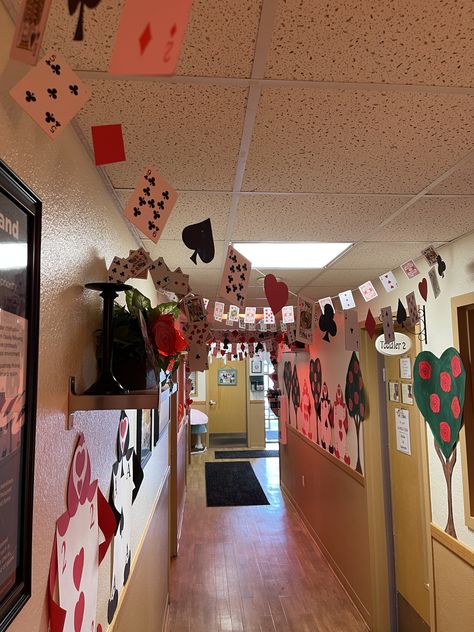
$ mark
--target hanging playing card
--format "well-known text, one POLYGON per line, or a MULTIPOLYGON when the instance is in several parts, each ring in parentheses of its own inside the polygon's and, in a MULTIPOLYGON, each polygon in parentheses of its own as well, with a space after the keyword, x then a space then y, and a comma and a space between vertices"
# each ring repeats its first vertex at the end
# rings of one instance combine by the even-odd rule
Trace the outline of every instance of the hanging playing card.
POLYGON ((360 348, 360 332, 358 320, 358 314, 356 310, 350 310, 344 312, 345 330, 345 349, 348 351, 352 351, 359 352, 360 348))
POLYGON ((252 266, 251 262, 234 249, 232 245, 229 245, 226 257, 219 293, 220 296, 230 302, 234 302, 240 306, 244 306, 246 298, 247 287, 249 283, 252 266))
POLYGON ((245 314, 244 318, 246 324, 251 324, 255 323, 256 315, 256 307, 246 307, 245 310, 245 314))
POLYGON ((183 274, 181 270, 182 269, 178 268, 174 271, 168 273, 167 278, 165 285, 165 290, 172 292, 178 296, 184 296, 189 293, 190 289, 189 284, 189 275, 183 274))
POLYGON ((432 288, 435 299, 440 295, 440 288, 438 279, 435 266, 434 268, 433 266, 428 272, 428 274, 432 288))
POLYGON ((312 300, 298 294, 297 303, 296 326, 296 340, 305 344, 312 344, 312 336, 313 316, 314 304, 312 300))
POLYGON ((282 319, 283 323, 288 324, 294 323, 295 322, 294 313, 294 309, 293 305, 287 305, 289 306, 284 306, 282 309, 282 319))
POLYGON ((152 279, 157 290, 164 290, 169 279, 170 270, 164 261, 165 260, 161 257, 152 262, 149 268, 152 279))
POLYGON ((263 313, 264 321, 266 325, 271 325, 275 324, 275 317, 271 307, 264 307, 263 309, 263 313))
POLYGON ((131 250, 127 259, 130 267, 131 278, 137 278, 144 270, 148 270, 153 263, 149 254, 143 247, 141 247, 135 250, 131 250))
POLYGON ((228 315, 228 319, 231 323, 238 322, 239 318, 239 307, 235 305, 231 305, 229 306, 228 315))
POLYGON ((214 307, 214 320, 221 322, 223 317, 224 311, 224 303, 216 301, 214 307))
POLYGON ((430 246, 423 250, 422 250, 421 254, 422 254, 429 265, 432 266, 436 264, 437 260, 438 254, 432 245, 430 245, 430 246))
POLYGON ((391 292, 398 287, 398 283, 392 271, 388 271, 388 272, 380 276, 378 276, 386 292, 391 292))
POLYGON ((35 65, 37 61, 50 10, 51 0, 23 0, 17 14, 16 26, 9 58, 32 65, 35 65))
POLYGON ((411 279, 415 277, 421 273, 413 260, 409 260, 401 265, 401 268, 408 279, 411 279))
POLYGON ((27 73, 25 77, 10 90, 10 95, 43 130, 51 138, 57 137, 81 108, 90 96, 90 90, 71 69, 63 57, 53 51, 48 51, 38 64, 27 73))
POLYGON ((384 337, 386 343, 393 342, 395 339, 393 317, 392 316, 392 310, 390 306, 382 308, 381 313, 381 319, 383 327, 384 337))
POLYGON ((210 218, 198 223, 187 226, 182 232, 182 239, 184 243, 190 250, 195 250, 191 257, 190 257, 194 264, 197 264, 197 256, 199 256, 203 263, 209 263, 214 259, 215 251, 211 222, 210 218))
POLYGON ((360 286, 359 285, 359 290, 361 293, 365 301, 368 302, 376 298, 378 295, 371 281, 368 281, 360 286))
POLYGON ((189 323, 194 323, 198 322, 205 321, 207 317, 202 297, 190 295, 184 298, 184 307, 185 313, 189 323))
POLYGON ((296 342, 296 329, 294 328, 289 328, 286 333, 286 337, 288 345, 290 345, 296 342))
POLYGON ((193 0, 127 0, 122 13, 109 69, 110 74, 143 75, 174 75, 183 40, 191 6, 193 0))
POLYGON ((333 314, 335 311, 334 306, 331 297, 326 297, 322 299, 317 300, 322 313, 324 313, 325 304, 326 305, 330 305, 333 311, 333 314))
POLYGON ((171 212, 177 200, 177 192, 161 177, 156 169, 149 168, 141 178, 124 211, 124 216, 148 238, 156 244, 162 233, 171 212))
POLYGON ((355 307, 355 302, 352 291, 348 290, 341 293, 339 293, 339 298, 341 305, 342 309, 345 310, 351 309, 355 307))
POLYGON ((239 329, 244 330, 246 329, 245 317, 243 316, 239 316, 239 329))
POLYGON ((408 316, 410 320, 410 325, 415 326, 419 320, 419 313, 417 303, 416 304, 415 292, 413 291, 406 296, 408 311, 408 316))
POLYGON ((122 130, 122 126, 119 124, 92 126, 91 130, 95 161, 96 166, 124 161, 126 160, 122 130))
POLYGON ((132 276, 131 274, 130 267, 126 258, 114 257, 111 264, 108 269, 107 274, 107 278, 108 282, 113 283, 122 284, 126 282, 132 276))

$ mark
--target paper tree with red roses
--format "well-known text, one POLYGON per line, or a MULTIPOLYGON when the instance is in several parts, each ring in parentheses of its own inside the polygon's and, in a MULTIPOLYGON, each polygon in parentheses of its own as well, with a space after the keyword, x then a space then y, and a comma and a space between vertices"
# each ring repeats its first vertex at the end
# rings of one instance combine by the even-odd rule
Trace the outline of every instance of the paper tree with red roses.
POLYGON ((360 428, 361 424, 364 420, 366 412, 366 405, 364 385, 359 361, 355 352, 353 351, 347 372, 345 390, 345 400, 347 405, 349 416, 353 418, 355 423, 357 439, 357 458, 356 471, 362 474, 362 468, 360 460, 360 428))
POLYGON ((447 485, 448 503, 448 517, 445 531, 453 537, 457 537, 454 525, 452 501, 452 475, 457 456, 457 445, 459 434, 462 424, 462 414, 464 402, 466 374, 460 355, 454 348, 447 348, 439 359, 433 353, 426 351, 422 352, 416 357, 414 372, 414 393, 417 404, 426 421, 429 425, 435 440, 435 448, 442 465, 447 485))

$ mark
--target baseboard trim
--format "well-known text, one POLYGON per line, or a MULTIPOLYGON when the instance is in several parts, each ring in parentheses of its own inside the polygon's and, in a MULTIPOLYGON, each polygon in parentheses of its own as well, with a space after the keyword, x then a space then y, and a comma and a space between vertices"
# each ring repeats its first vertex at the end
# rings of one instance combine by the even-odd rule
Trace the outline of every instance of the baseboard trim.
POLYGON ((301 509, 284 483, 281 480, 281 489, 288 500, 299 516, 314 542, 327 561, 346 594, 363 618, 368 630, 370 629, 371 616, 370 613, 361 601, 351 584, 325 546, 301 509))

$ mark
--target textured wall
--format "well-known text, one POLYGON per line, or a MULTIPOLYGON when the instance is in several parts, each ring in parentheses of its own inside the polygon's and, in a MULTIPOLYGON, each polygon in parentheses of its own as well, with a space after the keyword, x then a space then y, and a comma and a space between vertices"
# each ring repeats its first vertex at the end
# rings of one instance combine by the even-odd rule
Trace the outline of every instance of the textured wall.
MULTIPOLYGON (((93 464, 93 475, 98 478, 101 489, 107 495, 110 482, 111 466, 115 459, 115 443, 119 413, 105 412, 79 415, 75 430, 65 431, 67 401, 68 375, 77 375, 80 390, 93 381, 95 373, 93 332, 100 324, 101 300, 96 293, 83 290, 84 282, 104 279, 105 266, 115 254, 126 253, 136 245, 124 223, 120 218, 100 177, 72 128, 68 128, 53 143, 8 95, 9 90, 25 73, 27 67, 7 60, 13 27, 0 1, 0 156, 35 192, 43 201, 43 226, 41 264, 41 292, 39 372, 35 478, 33 549, 33 596, 11 627, 12 632, 45 632, 47 628, 46 588, 55 520, 65 509, 65 484, 78 430, 84 431, 93 464)), ((163 471, 163 462, 168 453, 157 450, 146 466, 144 483, 134 515, 134 545, 138 542, 149 517, 163 471)), ((105 624, 104 607, 109 589, 109 554, 101 571, 99 621, 105 624)), ((136 284, 151 296, 152 287, 142 280, 136 284)))

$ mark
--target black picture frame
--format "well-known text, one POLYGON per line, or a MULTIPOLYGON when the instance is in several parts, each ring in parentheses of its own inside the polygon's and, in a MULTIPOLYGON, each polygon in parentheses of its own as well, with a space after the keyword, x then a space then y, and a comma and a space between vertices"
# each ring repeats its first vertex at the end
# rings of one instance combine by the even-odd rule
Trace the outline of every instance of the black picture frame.
MULTIPOLYGON (((9 319, 14 319, 17 335, 22 322, 26 327, 26 336, 22 337, 15 353, 17 357, 18 375, 9 383, 5 373, 0 374, 0 397, 3 404, 0 410, 0 423, 3 443, 0 447, 0 485, 11 482, 10 507, 3 506, 0 513, 0 542, 5 542, 13 560, 0 573, 0 632, 7 629, 31 596, 32 534, 38 357, 41 218, 42 206, 41 201, 4 162, 0 159, 0 258, 4 262, 0 267, 0 307, 2 311, 1 332, 7 331, 9 319), (17 542, 9 542, 15 532, 17 542), (17 393, 15 404, 15 389, 17 393)), ((0 348, 7 349, 2 341, 0 333, 0 348)), ((7 340, 6 332, 3 341, 7 340)))
POLYGON ((136 448, 137 454, 141 462, 141 463, 143 469, 151 456, 153 444, 153 410, 150 409, 137 410, 136 448))

